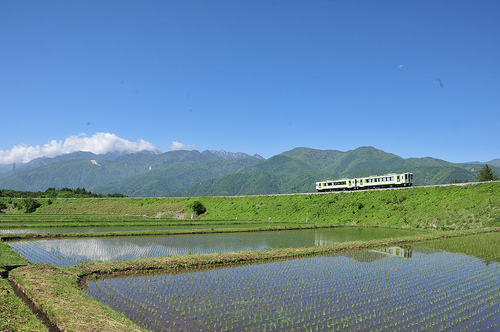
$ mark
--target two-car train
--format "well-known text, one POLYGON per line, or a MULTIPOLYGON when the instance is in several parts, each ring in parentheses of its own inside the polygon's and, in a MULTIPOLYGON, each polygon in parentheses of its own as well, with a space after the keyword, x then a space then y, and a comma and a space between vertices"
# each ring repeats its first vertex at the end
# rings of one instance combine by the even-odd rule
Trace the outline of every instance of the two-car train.
POLYGON ((394 173, 383 175, 363 177, 347 179, 331 180, 316 182, 316 191, 321 192, 366 189, 385 188, 413 186, 413 174, 408 172, 406 173, 394 173))

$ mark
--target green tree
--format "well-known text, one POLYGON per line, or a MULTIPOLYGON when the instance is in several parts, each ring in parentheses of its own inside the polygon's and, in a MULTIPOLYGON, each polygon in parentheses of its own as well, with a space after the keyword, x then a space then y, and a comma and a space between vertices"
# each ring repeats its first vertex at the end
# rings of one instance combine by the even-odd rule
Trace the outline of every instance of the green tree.
POLYGON ((193 210, 196 215, 200 215, 206 212, 207 209, 206 208, 202 203, 198 201, 194 201, 192 205, 191 206, 193 210))
POLYGON ((0 200, 0 211, 7 208, 7 204, 2 200, 0 200))
POLYGON ((483 168, 480 169, 478 174, 477 174, 476 178, 478 182, 491 181, 495 181, 499 180, 499 178, 498 174, 494 171, 486 164, 483 168))
POLYGON ((23 205, 25 209, 25 213, 30 213, 35 212, 36 209, 42 205, 37 201, 30 197, 28 197, 23 199, 23 205))

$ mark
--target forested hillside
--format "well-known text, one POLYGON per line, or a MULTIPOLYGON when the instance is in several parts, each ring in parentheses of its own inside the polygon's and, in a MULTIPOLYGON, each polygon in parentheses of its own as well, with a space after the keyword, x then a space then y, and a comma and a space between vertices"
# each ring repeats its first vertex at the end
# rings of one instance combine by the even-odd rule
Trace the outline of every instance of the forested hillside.
MULTIPOLYGON (((157 153, 145 152, 122 155, 113 154, 97 155, 87 152, 80 152, 52 158, 42 158, 0 174, 0 188, 25 191, 44 191, 48 188, 85 188, 99 194, 108 194, 119 193, 133 197, 158 196, 204 196, 264 194, 306 192, 315 191, 315 181, 373 175, 407 171, 414 173, 414 184, 419 185, 438 184, 456 182, 474 181, 478 170, 483 166, 480 162, 457 164, 434 158, 405 158, 371 147, 361 147, 354 150, 344 152, 335 150, 319 150, 308 148, 297 148, 266 159, 257 155, 251 156, 244 153, 234 153, 223 151, 173 151, 165 153, 157 153)), ((491 164, 493 170, 499 171, 494 159, 491 164)))

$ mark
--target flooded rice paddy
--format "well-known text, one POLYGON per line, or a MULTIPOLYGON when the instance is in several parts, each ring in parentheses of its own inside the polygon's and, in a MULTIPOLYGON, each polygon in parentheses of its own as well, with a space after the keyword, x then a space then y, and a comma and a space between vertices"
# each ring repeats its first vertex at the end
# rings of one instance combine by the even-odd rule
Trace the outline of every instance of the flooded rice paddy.
POLYGON ((214 234, 154 236, 142 236, 95 238, 40 239, 32 240, 10 241, 9 245, 18 253, 33 263, 46 263, 58 266, 69 266, 83 262, 112 261, 151 257, 161 257, 184 254, 217 253, 259 250, 275 248, 295 248, 334 244, 342 242, 387 238, 410 235, 416 233, 411 231, 376 228, 327 228, 319 229, 255 232, 226 233, 214 234))
MULTIPOLYGON (((61 227, 39 228, 10 228, 0 229, 0 234, 55 234, 88 233, 113 232, 130 232, 153 231, 179 231, 186 230, 193 231, 200 230, 233 229, 246 229, 259 228, 264 227, 262 223, 255 224, 249 223, 244 223, 240 224, 228 224, 218 225, 211 224, 175 226, 167 225, 169 226, 151 226, 109 227, 61 227)), ((292 228, 295 224, 289 224, 292 228)))
POLYGON ((87 294, 129 317, 142 327, 156 331, 388 331, 500 331, 500 263, 485 261, 474 257, 432 249, 408 246, 344 254, 311 257, 256 265, 240 266, 176 274, 164 274, 87 280, 87 294))

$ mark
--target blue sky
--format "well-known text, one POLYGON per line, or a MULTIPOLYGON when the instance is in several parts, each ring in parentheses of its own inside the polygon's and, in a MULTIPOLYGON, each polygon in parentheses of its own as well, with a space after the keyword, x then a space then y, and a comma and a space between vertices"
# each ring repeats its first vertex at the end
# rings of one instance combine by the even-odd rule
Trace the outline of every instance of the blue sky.
POLYGON ((297 147, 346 151, 368 145, 405 157, 434 157, 453 162, 486 161, 500 157, 499 138, 500 108, 500 2, 495 1, 197 1, 0 1, 0 162, 11 162, 27 151, 49 149, 67 152, 67 140, 103 150, 124 146, 153 146, 163 152, 178 148, 238 151, 269 157, 297 147))

